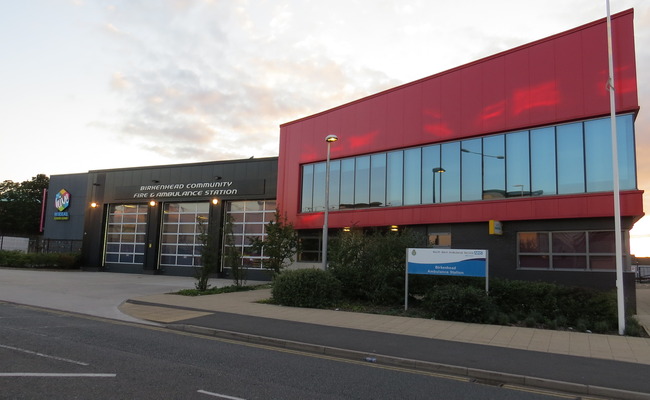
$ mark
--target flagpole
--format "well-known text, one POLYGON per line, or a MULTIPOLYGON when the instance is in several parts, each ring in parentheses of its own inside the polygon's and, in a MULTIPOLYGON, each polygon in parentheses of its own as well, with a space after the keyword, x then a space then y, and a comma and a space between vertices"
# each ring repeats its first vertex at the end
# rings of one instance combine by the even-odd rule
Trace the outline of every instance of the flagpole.
POLYGON ((620 194, 617 142, 616 108, 612 40, 612 35, 610 9, 610 1, 606 0, 607 12, 607 35, 608 49, 609 79, 607 83, 607 88, 609 92, 610 100, 611 136, 612 146, 612 159, 613 185, 616 253, 616 282, 617 294, 618 316, 618 331, 619 335, 625 335, 625 315, 623 269, 622 240, 621 227, 620 194))

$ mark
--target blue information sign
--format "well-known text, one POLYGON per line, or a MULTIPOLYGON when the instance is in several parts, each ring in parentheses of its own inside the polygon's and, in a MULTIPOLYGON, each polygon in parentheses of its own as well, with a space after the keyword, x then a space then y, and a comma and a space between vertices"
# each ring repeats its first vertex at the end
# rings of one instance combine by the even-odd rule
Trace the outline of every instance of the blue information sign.
POLYGON ((437 275, 463 276, 474 277, 486 277, 487 254, 487 250, 467 250, 422 248, 424 249, 408 249, 407 258, 407 273, 412 274, 437 275))
POLYGON ((406 251, 405 298, 405 311, 408 306, 408 274, 433 275, 459 276, 470 277, 485 277, 486 281, 486 292, 489 292, 488 263, 488 250, 454 249, 423 248, 408 248, 406 251))

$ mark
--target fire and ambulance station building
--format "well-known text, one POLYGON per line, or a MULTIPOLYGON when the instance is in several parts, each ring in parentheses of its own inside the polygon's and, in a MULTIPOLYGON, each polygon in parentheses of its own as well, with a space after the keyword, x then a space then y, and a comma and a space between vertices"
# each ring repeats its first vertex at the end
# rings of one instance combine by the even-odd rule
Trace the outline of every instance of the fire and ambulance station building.
POLYGON ((266 279, 268 275, 261 265, 263 253, 252 250, 250 239, 263 237, 265 224, 273 219, 276 207, 277 157, 267 158, 90 171, 84 174, 56 175, 51 177, 47 204, 58 206, 47 212, 44 235, 45 239, 80 239, 82 244, 83 269, 104 271, 194 276, 196 267, 201 265, 202 234, 211 237, 217 249, 222 248, 227 234, 238 252, 244 266, 250 268, 249 279, 266 279), (62 192, 67 200, 65 208, 60 199, 62 192))
MULTIPOLYGON (((311 245, 302 255, 302 262, 318 262, 324 218, 328 135, 336 135, 339 140, 329 143, 331 156, 329 183, 329 237, 336 236, 350 229, 411 229, 428 236, 430 245, 459 249, 488 249, 491 277, 545 281, 605 288, 615 288, 615 249, 610 101, 608 89, 608 53, 606 19, 601 20, 282 125, 281 127, 277 199, 280 210, 311 245)), ((621 207, 626 272, 624 279, 628 294, 634 295, 634 275, 629 270, 629 229, 643 216, 642 193, 637 187, 634 126, 639 106, 637 97, 633 9, 612 17, 621 207)))
MULTIPOLYGON (((51 176, 44 236, 50 239, 80 239, 85 268, 105 271, 191 275, 200 263, 201 231, 206 228, 222 249, 230 220, 235 244, 252 280, 262 277, 264 254, 252 251, 250 239, 265 236, 265 226, 277 210, 300 232, 303 248, 296 266, 321 265, 325 196, 328 191, 330 238, 350 229, 409 229, 428 237, 429 245, 457 249, 488 249, 490 277, 545 281, 602 288, 615 288, 615 245, 611 131, 606 23, 604 19, 282 125, 280 129, 279 157, 93 171, 83 174, 51 176), (328 145, 331 154, 329 187, 326 191, 326 162, 328 145), (339 141, 327 143, 324 138, 335 134, 339 141)), ((615 75, 617 145, 625 267, 630 269, 629 230, 643 216, 642 193, 637 187, 635 151, 635 119, 639 110, 637 95, 633 9, 612 16, 615 75)), ((624 277, 628 301, 634 302, 634 273, 627 271, 624 277)))

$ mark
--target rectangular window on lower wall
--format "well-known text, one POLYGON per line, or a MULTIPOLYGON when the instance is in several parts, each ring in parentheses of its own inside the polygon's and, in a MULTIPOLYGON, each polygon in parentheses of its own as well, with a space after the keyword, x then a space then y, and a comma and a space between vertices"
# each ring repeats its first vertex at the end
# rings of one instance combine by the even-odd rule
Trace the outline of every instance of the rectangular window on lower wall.
POLYGON ((145 204, 114 204, 109 206, 107 222, 107 226, 105 250, 105 262, 110 263, 133 264, 143 264, 144 258, 148 206, 145 204))
POLYGON ((517 237, 518 243, 518 269, 571 270, 597 271, 602 270, 611 271, 616 270, 615 231, 557 231, 555 232, 519 232, 517 237))
POLYGON ((299 238, 301 251, 297 256, 297 262, 319 262, 323 260, 321 259, 322 251, 321 247, 322 241, 322 231, 308 230, 310 231, 299 231, 299 238))

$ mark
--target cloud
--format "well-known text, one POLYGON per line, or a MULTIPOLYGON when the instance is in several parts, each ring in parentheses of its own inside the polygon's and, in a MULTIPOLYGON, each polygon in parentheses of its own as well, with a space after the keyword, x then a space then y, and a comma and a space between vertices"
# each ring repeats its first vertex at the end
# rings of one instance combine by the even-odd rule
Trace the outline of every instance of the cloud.
POLYGON ((235 2, 230 8, 195 2, 185 2, 157 10, 157 19, 135 20, 133 15, 147 11, 129 3, 130 10, 117 10, 112 16, 123 15, 116 23, 125 34, 115 40, 128 58, 122 71, 113 73, 109 85, 121 99, 122 109, 111 125, 123 141, 170 159, 192 161, 277 155, 277 144, 280 124, 332 107, 401 83, 380 72, 361 66, 336 60, 319 40, 302 36, 286 38, 288 25, 292 23, 292 11, 286 7, 278 7, 268 23, 261 23, 268 18, 254 10, 237 7, 235 2), (194 24, 211 18, 205 16, 212 16, 211 29, 198 31, 194 24))

